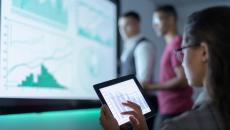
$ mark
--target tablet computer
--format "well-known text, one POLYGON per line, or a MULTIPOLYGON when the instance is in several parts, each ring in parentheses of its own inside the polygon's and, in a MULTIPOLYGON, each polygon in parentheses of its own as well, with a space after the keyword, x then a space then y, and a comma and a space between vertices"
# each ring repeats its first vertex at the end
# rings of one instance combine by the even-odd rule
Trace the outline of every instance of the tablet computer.
POLYGON ((121 113, 125 111, 129 111, 132 109, 130 109, 121 104, 124 102, 131 101, 137 104, 141 107, 143 115, 147 118, 151 117, 153 114, 153 112, 149 103, 146 99, 143 89, 138 81, 134 75, 130 75, 126 76, 115 79, 101 83, 94 85, 94 88, 102 104, 107 104, 107 105, 121 128, 125 128, 131 126, 129 122, 129 116, 127 115, 122 115, 121 113))

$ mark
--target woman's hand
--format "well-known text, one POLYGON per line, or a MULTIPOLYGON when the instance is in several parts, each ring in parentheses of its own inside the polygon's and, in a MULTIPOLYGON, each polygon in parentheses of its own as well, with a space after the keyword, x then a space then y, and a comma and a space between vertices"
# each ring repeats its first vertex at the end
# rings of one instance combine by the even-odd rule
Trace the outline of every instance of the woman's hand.
POLYGON ((100 118, 100 122, 102 126, 104 129, 105 130, 118 130, 120 129, 117 121, 113 116, 108 107, 106 106, 108 105, 103 105, 101 108, 100 118))
POLYGON ((132 101, 127 101, 127 103, 122 103, 123 105, 132 109, 134 111, 129 111, 121 113, 124 115, 129 115, 130 122, 133 127, 133 130, 148 130, 148 128, 144 115, 142 113, 141 107, 135 103, 131 102, 132 101))

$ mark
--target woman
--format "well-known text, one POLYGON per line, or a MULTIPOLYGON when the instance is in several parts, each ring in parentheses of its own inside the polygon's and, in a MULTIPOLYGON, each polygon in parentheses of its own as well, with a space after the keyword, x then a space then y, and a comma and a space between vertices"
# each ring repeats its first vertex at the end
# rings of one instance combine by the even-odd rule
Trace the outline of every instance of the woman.
MULTIPOLYGON (((177 49, 177 53, 182 61, 182 65, 185 71, 186 77, 190 86, 204 86, 207 91, 208 95, 210 96, 210 100, 204 101, 201 105, 197 106, 192 110, 182 115, 171 120, 165 122, 162 126, 162 130, 230 130, 230 87, 229 83, 230 79, 230 6, 216 6, 218 7, 213 7, 193 13, 189 18, 185 30, 183 40, 182 48, 177 49)), ((147 126, 143 116, 142 115, 139 106, 130 102, 124 103, 124 105, 133 109, 133 111, 122 113, 130 116, 130 121, 133 126, 134 130, 147 130, 147 126)), ((101 123, 105 130, 118 130, 119 128, 117 125, 116 120, 114 119, 106 106, 102 106, 101 123)))

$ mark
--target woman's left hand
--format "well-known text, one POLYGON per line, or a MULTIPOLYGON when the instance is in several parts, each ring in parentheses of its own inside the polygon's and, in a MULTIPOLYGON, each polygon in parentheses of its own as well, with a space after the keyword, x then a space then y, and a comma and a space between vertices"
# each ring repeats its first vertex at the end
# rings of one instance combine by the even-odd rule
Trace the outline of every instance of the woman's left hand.
POLYGON ((114 118, 111 112, 107 106, 108 105, 103 105, 101 108, 100 118, 100 122, 102 126, 104 129, 105 130, 120 130, 117 120, 114 118))

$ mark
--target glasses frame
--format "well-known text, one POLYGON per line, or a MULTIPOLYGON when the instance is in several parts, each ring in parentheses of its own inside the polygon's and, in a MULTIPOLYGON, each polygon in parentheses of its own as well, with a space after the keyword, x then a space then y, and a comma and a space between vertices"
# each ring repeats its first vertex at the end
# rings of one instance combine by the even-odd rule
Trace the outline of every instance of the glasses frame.
POLYGON ((176 56, 179 61, 182 62, 183 61, 184 55, 183 50, 186 49, 193 47, 200 46, 196 44, 192 45, 188 45, 174 50, 176 56))

